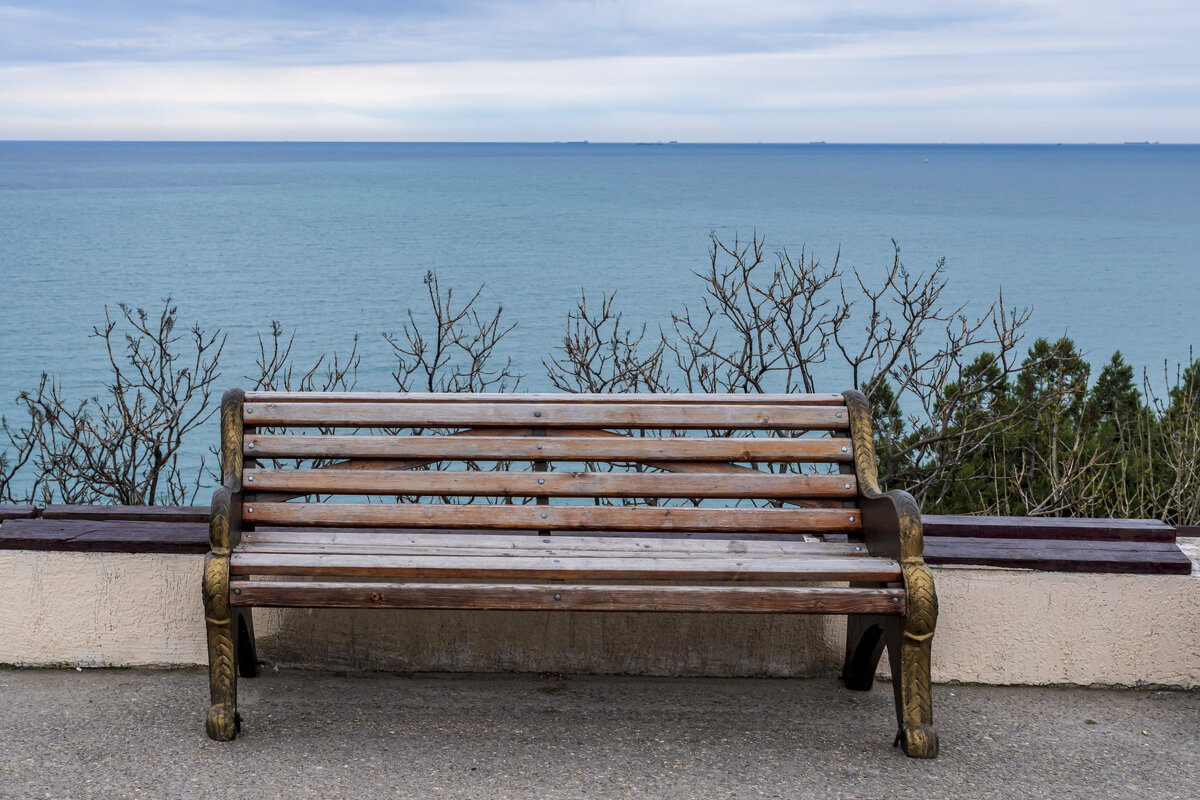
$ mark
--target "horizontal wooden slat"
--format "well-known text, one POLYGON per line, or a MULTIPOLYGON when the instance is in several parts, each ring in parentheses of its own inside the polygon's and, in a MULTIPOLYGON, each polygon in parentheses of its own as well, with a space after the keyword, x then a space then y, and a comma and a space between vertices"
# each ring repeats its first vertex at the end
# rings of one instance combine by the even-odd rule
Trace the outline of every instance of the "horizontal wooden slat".
POLYGON ((903 614, 906 608, 902 589, 790 587, 710 587, 547 585, 343 583, 268 581, 235 581, 231 583, 233 606, 511 610, 777 613, 840 614, 903 614))
POLYGON ((689 429, 805 429, 838 430, 847 429, 847 412, 837 407, 780 405, 640 404, 509 403, 505 404, 454 403, 351 403, 310 402, 306 403, 247 403, 243 408, 246 426, 422 427, 525 426, 551 427, 652 428, 689 429))
POLYGON ((835 555, 866 555, 862 544, 847 542, 841 543, 782 539, 778 536, 761 540, 676 538, 624 536, 591 536, 575 534, 544 535, 459 531, 417 532, 410 530, 389 531, 350 529, 340 531, 325 529, 301 528, 285 529, 265 527, 254 531, 243 533, 239 549, 249 550, 270 547, 287 548, 305 545, 328 546, 337 552, 354 552, 353 548, 391 548, 396 552, 417 552, 421 548, 481 548, 511 552, 532 551, 648 553, 727 554, 770 556, 786 556, 812 554, 835 555))
POLYGON ((452 460, 678 461, 795 462, 827 463, 852 461, 853 455, 850 439, 723 437, 642 437, 620 436, 592 437, 464 436, 395 436, 351 435, 319 436, 251 434, 245 436, 244 454, 253 458, 314 458, 452 460))
POLYGON ((519 556, 563 554, 594 557, 626 557, 643 553, 661 557, 706 558, 735 554, 740 558, 784 558, 816 555, 853 557, 866 555, 863 546, 850 543, 811 542, 788 542, 639 539, 631 537, 544 536, 475 534, 380 534, 372 532, 330 533, 319 531, 297 531, 282 533, 267 529, 243 534, 236 551, 248 553, 328 553, 402 555, 480 555, 519 556))
POLYGON ((265 503, 256 501, 243 507, 244 519, 255 524, 436 528, 607 530, 677 530, 745 532, 817 532, 857 530, 862 526, 857 509, 798 509, 650 507, 451 504, 265 503))
POLYGON ((844 406, 845 400, 841 394, 829 393, 796 394, 662 393, 428 393, 330 392, 287 392, 247 391, 244 398, 246 403, 345 402, 439 403, 522 403, 613 404, 629 403, 642 404, 739 404, 762 405, 774 404, 844 406))
POLYGON ((541 496, 553 497, 668 498, 853 498, 857 495, 853 476, 757 473, 751 472, 736 475, 680 473, 612 472, 533 472, 456 470, 452 471, 409 471, 399 472, 380 470, 340 471, 313 469, 252 469, 244 471, 245 488, 255 491, 311 494, 526 497, 541 496))
POLYGON ((799 556, 773 558, 741 558, 732 554, 691 559, 662 557, 646 554, 618 557, 558 556, 516 556, 510 557, 459 555, 453 556, 249 553, 237 551, 231 557, 231 571, 237 575, 333 575, 371 577, 465 579, 661 580, 836 581, 890 582, 900 578, 899 562, 875 557, 799 556))

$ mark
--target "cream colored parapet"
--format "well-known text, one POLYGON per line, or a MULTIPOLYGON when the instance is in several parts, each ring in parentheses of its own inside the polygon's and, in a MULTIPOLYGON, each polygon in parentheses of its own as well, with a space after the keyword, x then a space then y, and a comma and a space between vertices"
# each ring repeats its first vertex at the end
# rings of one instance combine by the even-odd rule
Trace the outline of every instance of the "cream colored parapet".
MULTIPOLYGON (((266 610, 255 610, 260 657, 279 665, 412 671, 538 671, 728 676, 799 676, 836 674, 841 665, 845 619, 838 617, 612 613, 266 610)), ((1198 566, 1191 576, 1134 576, 1054 573, 965 567, 933 568, 942 606, 932 664, 934 681, 1011 684, 1150 685, 1200 688, 1200 539, 1180 542, 1198 566)), ((206 664, 205 627, 200 592, 203 556, 0 551, 0 663, 34 666, 190 666, 206 664)))

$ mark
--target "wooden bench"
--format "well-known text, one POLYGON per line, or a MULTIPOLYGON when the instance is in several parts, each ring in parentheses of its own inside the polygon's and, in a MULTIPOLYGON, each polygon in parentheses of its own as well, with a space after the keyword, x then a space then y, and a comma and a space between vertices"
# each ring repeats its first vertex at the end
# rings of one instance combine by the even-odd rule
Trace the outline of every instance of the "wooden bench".
POLYGON ((939 748, 931 717, 930 648, 938 610, 932 577, 922 558, 921 512, 908 493, 879 491, 868 405, 860 393, 793 395, 481 395, 245 393, 230 389, 222 399, 222 485, 213 496, 203 591, 207 624, 211 697, 206 730, 212 739, 232 740, 240 729, 235 682, 256 672, 251 607, 286 607, 843 614, 849 619, 843 680, 850 689, 869 690, 884 646, 891 660, 899 743, 909 756, 932 758, 939 748), (822 542, 825 533, 847 535, 846 542, 822 542))

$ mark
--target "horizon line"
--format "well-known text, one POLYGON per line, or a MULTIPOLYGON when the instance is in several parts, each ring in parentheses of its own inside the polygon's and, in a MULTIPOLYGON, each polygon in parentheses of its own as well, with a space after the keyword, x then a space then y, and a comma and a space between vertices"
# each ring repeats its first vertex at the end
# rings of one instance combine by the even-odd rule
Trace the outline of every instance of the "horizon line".
POLYGON ((349 139, 126 139, 49 138, 44 139, 0 138, 1 144, 24 143, 156 144, 389 144, 504 145, 562 145, 566 146, 599 145, 680 146, 943 146, 1014 146, 1197 146, 1200 142, 1165 142, 1145 140, 1135 141, 1037 141, 1011 142, 961 141, 888 142, 884 141, 716 141, 646 140, 395 140, 349 139))

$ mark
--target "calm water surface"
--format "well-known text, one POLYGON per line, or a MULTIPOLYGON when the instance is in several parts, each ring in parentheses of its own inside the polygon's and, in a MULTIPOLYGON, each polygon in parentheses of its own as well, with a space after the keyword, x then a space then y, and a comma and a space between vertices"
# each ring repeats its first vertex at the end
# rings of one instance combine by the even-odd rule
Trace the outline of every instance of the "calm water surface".
POLYGON ((656 324, 700 295, 690 271, 704 266, 710 230, 723 237, 764 233, 771 247, 807 252, 871 273, 890 263, 894 238, 910 271, 920 272, 947 258, 950 301, 986 305, 1003 289, 1008 304, 1033 306, 1033 333, 1073 336, 1095 364, 1119 347, 1133 364, 1155 368, 1187 358, 1188 346, 1200 342, 1200 146, 836 146, 58 143, 0 142, 0 403, 33 384, 44 369, 61 375, 70 394, 93 393, 104 379, 102 352, 86 336, 109 303, 154 306, 171 294, 186 320, 229 332, 224 383, 237 385, 252 368, 256 333, 275 319, 298 331, 298 351, 306 358, 362 335, 360 389, 392 389, 390 351, 380 332, 397 331, 410 304, 423 302, 421 278, 428 269, 464 292, 485 284, 483 299, 518 324, 507 350, 534 389, 546 386, 540 361, 562 337, 565 315, 583 290, 596 294, 615 289, 628 320, 656 324))

